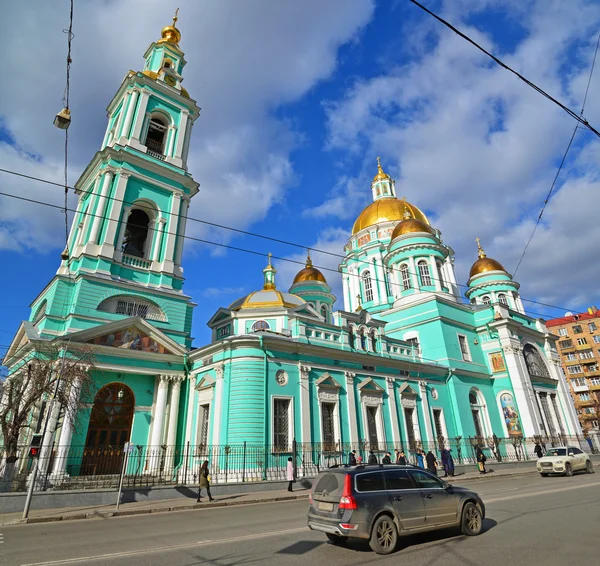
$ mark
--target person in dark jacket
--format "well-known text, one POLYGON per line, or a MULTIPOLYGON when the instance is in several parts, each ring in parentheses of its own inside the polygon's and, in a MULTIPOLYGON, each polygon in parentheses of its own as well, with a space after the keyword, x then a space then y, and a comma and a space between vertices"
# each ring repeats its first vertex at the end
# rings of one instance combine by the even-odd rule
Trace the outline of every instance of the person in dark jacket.
POLYGON ((356 454, 354 450, 349 453, 348 464, 351 466, 355 466, 357 465, 356 454))
POLYGON ((479 470, 481 474, 485 474, 486 472, 485 461, 486 463, 487 458, 479 445, 476 449, 476 457, 478 464, 479 470))
POLYGON ((433 453, 429 450, 426 455, 427 470, 431 473, 435 475, 437 475, 437 461, 433 453))
POLYGON ((449 449, 444 448, 441 452, 442 465, 444 469, 445 473, 445 477, 450 476, 454 476, 454 463, 450 448, 449 449))
POLYGON ((541 445, 540 446, 539 442, 536 442, 534 449, 534 452, 538 458, 542 458, 543 454, 543 451, 541 445))
POLYGON ((406 459, 405 452, 402 450, 401 450, 398 455, 396 464, 397 463, 399 465, 407 465, 407 461, 406 459))
POLYGON ((390 464, 392 463, 391 458, 391 453, 387 451, 382 461, 382 464, 390 464))
POLYGON ((378 462, 377 456, 375 454, 373 450, 370 450, 368 460, 368 464, 377 464, 378 462))
POLYGON ((207 494, 209 498, 209 501, 213 501, 210 489, 210 473, 208 465, 209 464, 208 460, 205 460, 202 465, 200 470, 199 487, 197 502, 201 502, 201 492, 203 488, 206 488, 207 494))

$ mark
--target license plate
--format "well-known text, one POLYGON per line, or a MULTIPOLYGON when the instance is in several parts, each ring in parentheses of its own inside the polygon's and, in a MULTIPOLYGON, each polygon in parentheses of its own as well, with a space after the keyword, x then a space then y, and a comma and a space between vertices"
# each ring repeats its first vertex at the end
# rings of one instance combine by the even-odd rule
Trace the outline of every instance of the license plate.
POLYGON ((331 503, 319 502, 318 506, 319 510, 324 511, 329 511, 329 512, 333 511, 333 503, 331 503))

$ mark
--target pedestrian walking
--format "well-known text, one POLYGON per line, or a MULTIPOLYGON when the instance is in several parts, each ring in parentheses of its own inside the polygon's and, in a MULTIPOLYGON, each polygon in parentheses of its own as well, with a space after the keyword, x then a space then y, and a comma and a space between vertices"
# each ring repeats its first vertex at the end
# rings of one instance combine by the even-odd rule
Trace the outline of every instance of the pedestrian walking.
POLYGON ((417 466, 421 468, 424 468, 424 452, 423 452, 420 450, 418 450, 416 454, 417 466))
POLYGON ((202 465, 200 471, 199 484, 199 488, 197 502, 201 502, 201 493, 203 488, 205 488, 210 501, 214 501, 210 490, 210 480, 211 480, 208 460, 205 460, 202 465))
POLYGON ((445 472, 445 477, 454 476, 454 463, 453 458, 451 453, 451 449, 444 448, 441 452, 441 456, 442 466, 445 472))
POLYGON ((402 449, 399 453, 397 460, 397 464, 400 465, 407 465, 407 461, 406 458, 405 453, 402 449))
POLYGON ((292 492, 293 491, 292 486, 294 479, 294 470, 292 457, 288 457, 287 466, 287 474, 288 486, 287 491, 292 492))
POLYGON ((426 455, 427 469, 431 474, 437 475, 437 461, 434 454, 429 450, 426 455))
POLYGON ((349 454, 348 463, 351 466, 356 466, 357 464, 356 453, 353 449, 349 454))
POLYGON ((357 465, 359 465, 363 464, 363 460, 362 455, 361 457, 360 455, 356 457, 357 463, 357 465))
POLYGON ((368 464, 377 464, 378 462, 377 456, 375 454, 373 450, 370 450, 368 460, 368 464))
POLYGON ((541 446, 538 441, 535 445, 534 448, 534 452, 538 458, 542 458, 543 454, 543 451, 541 446))
POLYGON ((381 463, 387 465, 392 463, 391 458, 391 453, 387 451, 381 463))
POLYGON ((482 475, 486 473, 485 461, 486 463, 487 458, 483 452, 481 448, 482 447, 477 446, 476 451, 476 457, 478 464, 479 471, 482 475))

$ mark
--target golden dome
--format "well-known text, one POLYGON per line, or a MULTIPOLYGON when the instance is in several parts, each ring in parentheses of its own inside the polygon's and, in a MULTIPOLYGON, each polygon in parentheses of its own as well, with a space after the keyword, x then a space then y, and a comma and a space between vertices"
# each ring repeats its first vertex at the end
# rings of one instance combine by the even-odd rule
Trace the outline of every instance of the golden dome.
POLYGON ((318 281, 327 284, 327 282, 322 272, 313 266, 312 261, 309 253, 306 262, 306 266, 298 272, 293 281, 293 284, 309 281, 318 281))
POLYGON ((181 39, 181 32, 175 27, 178 17, 177 18, 179 7, 175 13, 172 25, 164 27, 161 32, 161 39, 156 43, 169 43, 174 45, 178 47, 178 44, 181 39))
POLYGON ((397 224, 391 236, 391 240, 393 240, 397 237, 405 234, 414 233, 422 233, 424 232, 434 234, 433 229, 427 224, 412 217, 407 207, 403 220, 397 224))
POLYGON ((237 311, 242 310, 272 308, 294 308, 305 303, 307 301, 296 295, 272 289, 267 290, 263 289, 258 291, 253 292, 246 296, 239 299, 230 305, 229 309, 237 311))
POLYGON ((391 180, 390 176, 383 171, 380 161, 380 157, 377 157, 378 169, 378 171, 373 180, 373 182, 376 182, 382 180, 391 180))
POLYGON ((409 211, 413 219, 420 221, 429 226, 430 224, 424 213, 417 207, 409 203, 404 200, 400 200, 395 197, 385 197, 377 200, 366 207, 360 214, 355 222, 352 231, 353 235, 363 229, 378 223, 388 221, 398 221, 403 219, 405 210, 409 211))
POLYGON ((506 273, 505 268, 496 260, 487 257, 482 247, 481 246, 479 238, 475 238, 478 246, 478 259, 474 263, 471 268, 469 276, 471 278, 476 275, 487 272, 494 271, 502 271, 506 273))

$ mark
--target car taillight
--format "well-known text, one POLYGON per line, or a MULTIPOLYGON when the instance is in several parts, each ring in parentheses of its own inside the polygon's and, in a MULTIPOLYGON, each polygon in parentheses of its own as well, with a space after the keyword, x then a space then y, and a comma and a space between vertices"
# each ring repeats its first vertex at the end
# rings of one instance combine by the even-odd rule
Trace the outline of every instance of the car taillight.
POLYGON ((339 505, 339 509, 353 510, 357 509, 357 504, 355 499, 352 494, 352 478, 348 473, 345 476, 343 491, 340 501, 339 505))
POLYGON ((312 492, 313 491, 309 492, 309 504, 313 505, 313 496, 312 492))

